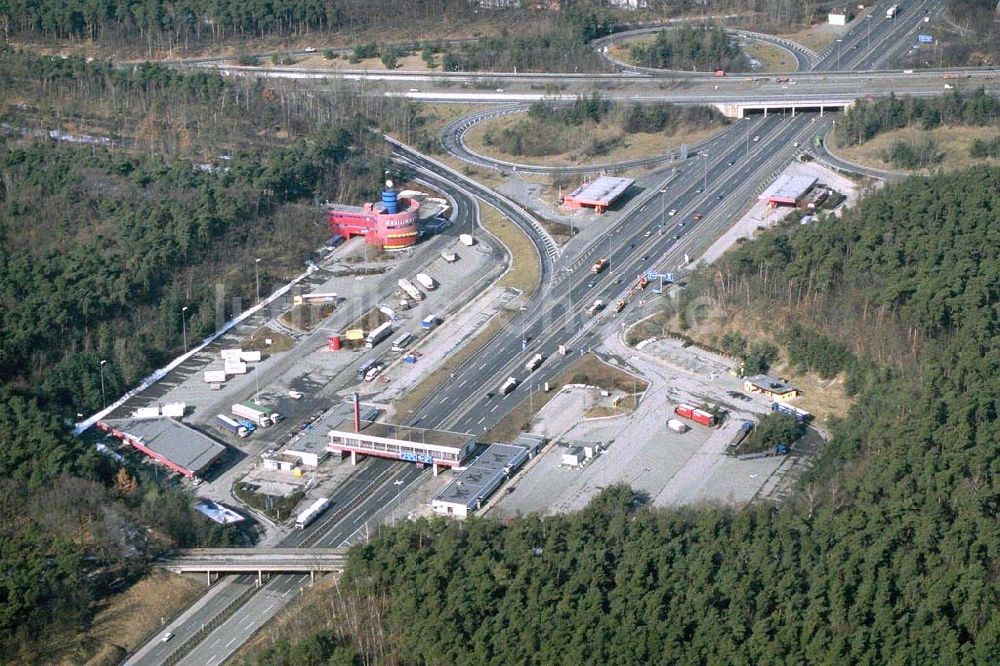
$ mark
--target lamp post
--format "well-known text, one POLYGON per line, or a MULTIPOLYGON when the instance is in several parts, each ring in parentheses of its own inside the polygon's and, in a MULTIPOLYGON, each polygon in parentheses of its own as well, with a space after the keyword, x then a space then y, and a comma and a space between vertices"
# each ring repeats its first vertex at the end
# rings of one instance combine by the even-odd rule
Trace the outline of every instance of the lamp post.
POLYGON ((106 407, 105 383, 104 380, 104 367, 107 362, 106 360, 101 360, 99 365, 100 371, 101 386, 102 396, 102 408, 106 407))
POLYGON ((750 140, 750 134, 749 136, 750 128, 750 121, 749 117, 745 116, 744 118, 746 121, 746 153, 747 159, 749 156, 750 145, 749 147, 750 140))
POLYGON ((259 305, 260 301, 259 271, 260 258, 255 258, 255 274, 256 296, 256 304, 259 305))
POLYGON ((843 39, 836 39, 837 45, 837 70, 840 71, 840 65, 842 49, 842 45, 843 39))
POLYGON ((182 315, 182 335, 185 355, 188 351, 188 348, 186 338, 186 311, 188 310, 188 306, 184 306, 181 311, 182 315))
POLYGON ((869 13, 866 18, 867 32, 867 40, 866 51, 871 49, 870 48, 871 21, 874 14, 869 13))
POLYGON ((709 155, 707 152, 702 152, 701 155, 703 157, 704 173, 703 191, 707 190, 707 159, 709 155))
POLYGON ((393 483, 397 488, 396 495, 394 503, 393 515, 392 524, 395 525, 396 516, 396 512, 398 509, 398 504, 401 488, 404 482, 402 479, 396 479, 393 483))

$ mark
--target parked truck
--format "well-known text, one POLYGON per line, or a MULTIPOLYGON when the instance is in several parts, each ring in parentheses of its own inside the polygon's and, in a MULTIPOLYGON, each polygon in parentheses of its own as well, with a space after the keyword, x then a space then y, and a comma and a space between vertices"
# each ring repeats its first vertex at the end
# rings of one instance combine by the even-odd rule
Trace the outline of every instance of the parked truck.
POLYGON ((226 380, 226 374, 225 370, 210 370, 204 372, 204 381, 207 383, 224 383, 226 380))
POLYGON ((683 433, 689 430, 689 426, 688 426, 681 421, 677 419, 671 419, 667 420, 667 428, 675 432, 679 433, 683 433))
POLYGON ((516 387, 518 383, 517 379, 513 377, 509 377, 500 387, 499 391, 501 395, 505 396, 512 392, 516 387))
POLYGON ((452 251, 445 250, 441 252, 441 256, 445 261, 449 263, 453 263, 457 261, 458 257, 456 253, 452 251))
POLYGON ((299 514, 295 524, 298 529, 304 529, 310 524, 329 506, 330 502, 328 498, 320 498, 299 514))
POLYGON ((466 246, 470 246, 470 247, 474 245, 474 239, 472 235, 468 234, 460 234, 459 239, 462 244, 466 246))
POLYGON ((418 302, 424 300, 424 294, 411 282, 404 278, 400 278, 397 283, 400 289, 409 297, 418 302))
POLYGON ((526 371, 531 372, 538 368, 543 362, 544 358, 541 354, 535 354, 525 365, 526 371))
POLYGON ((393 330, 391 322, 385 322, 371 331, 369 333, 365 340, 365 347, 369 349, 373 348, 390 336, 393 330))
POLYGON ((798 423, 807 423, 813 418, 811 413, 793 406, 777 402, 771 402, 771 411, 787 414, 793 416, 798 423))
POLYGON ((436 281, 432 277, 425 273, 419 273, 415 276, 417 281, 425 288, 430 291, 436 289, 437 285, 436 281))
POLYGON ((439 319, 437 315, 429 315, 422 320, 420 324, 422 330, 430 330, 434 328, 438 323, 439 319))
POLYGON ((251 434, 256 431, 256 427, 253 421, 243 418, 236 419, 237 423, 241 425, 246 428, 247 432, 251 434))
POLYGON ((249 431, 243 426, 234 420, 224 415, 220 414, 216 418, 216 423, 219 427, 228 432, 239 437, 245 437, 249 435, 249 431))
POLYGON ((269 407, 244 403, 237 403, 232 406, 231 411, 234 416, 249 419, 261 427, 268 427, 278 422, 281 418, 279 414, 269 407))
POLYGON ((713 414, 686 404, 678 404, 674 410, 675 414, 693 421, 699 424, 708 427, 713 427, 716 423, 716 418, 713 414))
POLYGON ((600 274, 607 267, 609 263, 609 258, 604 257, 599 259, 592 265, 591 269, 591 273, 594 275, 600 274))

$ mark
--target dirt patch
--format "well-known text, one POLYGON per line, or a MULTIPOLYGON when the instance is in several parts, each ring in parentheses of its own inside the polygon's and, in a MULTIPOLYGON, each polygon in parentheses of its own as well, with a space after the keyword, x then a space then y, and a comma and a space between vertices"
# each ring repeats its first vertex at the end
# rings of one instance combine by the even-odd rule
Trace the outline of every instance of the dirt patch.
POLYGON ((542 156, 510 155, 487 143, 488 135, 496 135, 507 129, 516 128, 526 122, 525 114, 513 114, 492 119, 478 123, 466 132, 464 139, 469 149, 476 153, 509 162, 548 166, 571 166, 595 162, 610 163, 660 155, 680 148, 681 144, 692 145, 708 139, 720 130, 722 126, 697 129, 678 127, 670 136, 663 132, 625 134, 620 128, 618 121, 612 118, 592 126, 579 126, 579 132, 569 133, 575 137, 568 142, 563 153, 542 156), (609 145, 608 150, 596 156, 585 154, 581 147, 595 142, 609 145))
POLYGON ((285 334, 275 331, 265 325, 247 337, 240 341, 239 348, 245 351, 260 351, 263 353, 275 353, 290 351, 295 345, 295 340, 285 334), (266 344, 269 339, 271 344, 266 344))
POLYGON ((590 408, 584 413, 584 418, 602 418, 627 415, 635 411, 638 401, 636 396, 628 395, 623 398, 613 405, 597 405, 590 408))
POLYGON ((841 146, 833 132, 828 137, 831 149, 838 155, 850 161, 880 169, 903 171, 910 173, 927 173, 941 169, 948 171, 960 169, 978 164, 1000 164, 1000 160, 989 158, 972 158, 969 150, 976 139, 989 139, 1000 136, 1000 129, 992 127, 949 126, 926 130, 915 128, 905 128, 884 133, 861 145, 841 146), (938 150, 945 155, 942 161, 930 167, 915 171, 899 169, 882 159, 882 152, 888 149, 895 141, 904 141, 908 143, 922 142, 929 138, 937 142, 938 150))
POLYGON ((87 642, 92 647, 83 654, 65 658, 62 663, 69 664, 85 663, 94 666, 120 663, 126 653, 136 649, 161 626, 161 619, 169 620, 200 595, 205 587, 190 579, 153 568, 148 575, 121 593, 113 596, 102 603, 87 634, 87 642))
POLYGON ((807 28, 791 33, 785 33, 776 36, 796 42, 818 53, 835 41, 840 36, 846 32, 848 28, 836 26, 830 26, 827 24, 816 24, 807 28))
POLYGON ((628 394, 624 406, 632 405, 627 413, 634 410, 636 400, 627 398, 640 395, 648 389, 648 382, 632 374, 608 364, 591 352, 581 357, 548 382, 550 391, 539 390, 532 392, 527 399, 523 400, 482 437, 482 441, 512 441, 520 432, 530 430, 532 421, 537 413, 567 384, 585 384, 595 386, 608 391, 619 391, 628 394))
POLYGON ((358 329, 362 329, 367 332, 390 320, 389 316, 377 308, 373 308, 352 322, 349 326, 345 327, 345 330, 358 329))
POLYGON ((335 307, 334 303, 305 303, 300 305, 294 305, 291 309, 280 315, 279 319, 282 323, 299 331, 309 333, 334 313, 335 307))

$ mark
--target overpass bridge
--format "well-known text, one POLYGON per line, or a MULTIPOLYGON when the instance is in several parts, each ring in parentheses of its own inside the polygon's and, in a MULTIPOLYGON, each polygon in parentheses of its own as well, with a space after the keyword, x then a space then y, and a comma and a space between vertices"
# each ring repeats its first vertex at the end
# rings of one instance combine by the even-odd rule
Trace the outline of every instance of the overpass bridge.
POLYGON ((256 573, 259 581, 265 573, 291 573, 342 572, 347 562, 348 548, 199 548, 178 550, 159 560, 158 565, 175 573, 206 573, 210 582, 213 574, 227 574, 256 573))

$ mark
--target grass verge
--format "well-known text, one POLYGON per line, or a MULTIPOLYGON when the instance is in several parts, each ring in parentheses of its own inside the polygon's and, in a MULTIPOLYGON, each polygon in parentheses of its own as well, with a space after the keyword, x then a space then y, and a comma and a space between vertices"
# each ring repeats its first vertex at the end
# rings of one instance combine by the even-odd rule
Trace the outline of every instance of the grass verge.
POLYGON ((742 50, 750 57, 762 63, 755 73, 790 72, 798 69, 798 64, 796 58, 786 50, 773 45, 754 41, 750 41, 742 45, 742 50))
POLYGON ((978 164, 999 164, 1000 160, 988 158, 971 158, 970 149, 975 139, 989 139, 1000 135, 1000 129, 993 127, 947 126, 928 130, 916 128, 906 128, 883 133, 861 145, 840 146, 834 133, 829 134, 828 140, 830 147, 837 155, 856 163, 880 169, 903 171, 911 173, 927 173, 941 169, 948 171, 956 170, 978 164), (895 141, 903 141, 912 144, 929 138, 936 142, 938 150, 945 155, 942 161, 924 169, 913 171, 898 168, 882 159, 882 152, 888 149, 895 141))
POLYGON ((233 494, 243 502, 277 522, 288 519, 291 515, 296 505, 300 502, 304 495, 303 491, 297 491, 285 496, 275 496, 258 493, 253 490, 244 482, 239 482, 233 485, 233 494))
POLYGON ((632 398, 623 401, 623 409, 631 405, 630 412, 635 406, 635 395, 644 393, 648 388, 648 382, 603 361, 594 354, 589 353, 582 356, 549 381, 549 391, 539 390, 532 392, 528 399, 523 400, 491 429, 483 434, 482 441, 489 442, 510 442, 521 432, 529 430, 535 415, 567 384, 586 384, 596 386, 602 389, 622 391, 632 398))
POLYGON ((518 289, 528 297, 533 294, 539 283, 541 266, 537 251, 530 239, 512 222, 499 211, 491 206, 484 205, 480 207, 482 225, 506 246, 511 255, 511 265, 509 271, 498 281, 497 286, 518 289))

